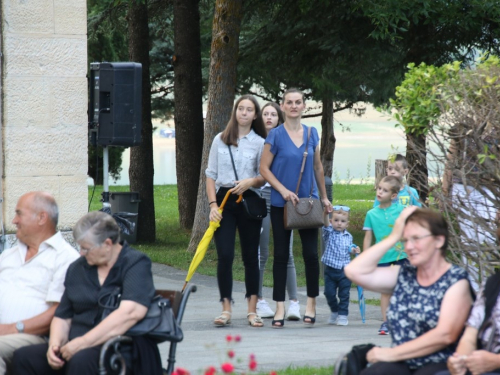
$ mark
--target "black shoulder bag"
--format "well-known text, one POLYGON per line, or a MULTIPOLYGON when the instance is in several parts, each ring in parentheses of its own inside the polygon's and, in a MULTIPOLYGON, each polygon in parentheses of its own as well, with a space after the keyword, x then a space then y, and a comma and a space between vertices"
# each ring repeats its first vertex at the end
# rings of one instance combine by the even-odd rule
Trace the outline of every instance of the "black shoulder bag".
MULTIPOLYGON (((166 341, 179 342, 183 340, 183 333, 175 318, 171 305, 170 300, 157 294, 152 300, 145 317, 135 325, 127 331, 124 335, 131 336, 144 336, 149 338, 157 343, 161 343, 166 341)), ((101 321, 118 308, 121 300, 121 288, 117 287, 110 293, 102 296, 98 302, 100 308, 102 312, 101 317, 101 321)))
MULTIPOLYGON (((253 190, 249 189, 243 193, 242 205, 247 218, 253 220, 261 220, 267 216, 267 209, 266 200, 260 196, 253 190)), ((230 146, 229 144, 228 147, 235 176, 236 180, 239 180, 230 146)))
POLYGON ((366 359, 367 353, 376 345, 372 344, 363 344, 361 345, 357 345, 352 347, 351 351, 340 356, 334 366, 334 375, 357 375, 364 369, 365 369, 368 363, 366 359))

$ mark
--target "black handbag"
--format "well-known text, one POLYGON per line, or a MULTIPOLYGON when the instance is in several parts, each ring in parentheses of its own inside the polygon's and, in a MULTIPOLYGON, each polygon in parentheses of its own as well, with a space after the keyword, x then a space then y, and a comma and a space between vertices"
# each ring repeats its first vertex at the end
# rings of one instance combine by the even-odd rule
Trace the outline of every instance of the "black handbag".
MULTIPOLYGON (((175 318, 171 305, 170 300, 157 294, 152 300, 145 317, 128 330, 124 335, 131 336, 145 336, 151 339, 157 343, 161 343, 166 341, 179 342, 183 340, 183 333, 175 318)), ((104 295, 99 299, 98 303, 101 310, 101 321, 118 308, 121 300, 121 288, 117 287, 111 293, 104 295)))
MULTIPOLYGON (((243 198, 241 202, 244 208, 245 213, 247 218, 253 220, 261 220, 267 216, 267 209, 266 200, 253 190, 248 190, 243 193, 243 198)), ((228 144, 229 151, 234 172, 236 180, 239 180, 230 146, 228 144)))
POLYGON ((367 367, 368 363, 366 359, 366 356, 369 350, 376 346, 373 344, 360 344, 352 347, 351 351, 340 356, 334 366, 334 375, 359 375, 360 372, 367 367))

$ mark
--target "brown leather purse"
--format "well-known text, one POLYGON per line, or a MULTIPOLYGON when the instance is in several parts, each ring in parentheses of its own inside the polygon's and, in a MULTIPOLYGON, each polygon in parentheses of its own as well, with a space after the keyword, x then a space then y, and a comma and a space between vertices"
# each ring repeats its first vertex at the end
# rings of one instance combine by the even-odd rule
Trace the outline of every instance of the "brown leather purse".
MULTIPOLYGON (((320 200, 312 197, 312 195, 314 184, 314 179, 311 184, 311 190, 308 198, 299 198, 299 202, 295 205, 290 201, 287 201, 284 208, 284 226, 286 230, 299 229, 305 229, 318 228, 323 226, 323 208, 320 200)), ((299 189, 303 173, 308 152, 307 152, 309 140, 312 128, 308 127, 308 134, 301 168, 299 178, 295 192, 297 196, 299 189)))

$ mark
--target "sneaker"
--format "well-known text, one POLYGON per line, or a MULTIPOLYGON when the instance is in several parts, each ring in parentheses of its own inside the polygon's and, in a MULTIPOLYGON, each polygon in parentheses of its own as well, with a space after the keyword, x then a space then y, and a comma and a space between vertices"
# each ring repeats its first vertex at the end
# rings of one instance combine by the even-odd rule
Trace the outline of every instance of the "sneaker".
POLYGON ((387 322, 383 322, 380 327, 380 328, 378 332, 379 335, 389 335, 389 329, 387 325, 387 322))
POLYGON ((338 313, 336 312, 332 312, 328 321, 328 324, 333 325, 337 324, 338 313))
POLYGON ((347 316, 341 315, 339 315, 336 324, 339 326, 347 326, 348 324, 348 320, 347 316))
POLYGON ((256 311, 257 315, 261 317, 262 318, 270 318, 274 317, 274 313, 272 309, 270 307, 266 300, 262 299, 263 300, 258 300, 257 305, 256 311))
POLYGON ((297 321, 301 319, 300 310, 300 306, 298 301, 290 301, 290 304, 286 316, 287 314, 287 320, 290 320, 297 321))

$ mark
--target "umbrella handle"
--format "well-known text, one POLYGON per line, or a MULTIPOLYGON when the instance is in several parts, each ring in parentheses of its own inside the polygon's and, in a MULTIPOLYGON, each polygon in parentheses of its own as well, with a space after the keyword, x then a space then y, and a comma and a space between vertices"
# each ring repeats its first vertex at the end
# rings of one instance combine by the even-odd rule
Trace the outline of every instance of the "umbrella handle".
MULTIPOLYGON (((219 210, 223 210, 224 207, 227 201, 233 190, 234 189, 229 189, 231 190, 228 190, 220 206, 219 205, 219 210)), ((243 195, 239 195, 238 200, 237 198, 236 203, 240 203, 243 197, 241 196, 243 195)))

